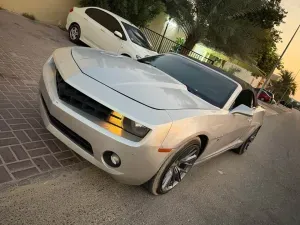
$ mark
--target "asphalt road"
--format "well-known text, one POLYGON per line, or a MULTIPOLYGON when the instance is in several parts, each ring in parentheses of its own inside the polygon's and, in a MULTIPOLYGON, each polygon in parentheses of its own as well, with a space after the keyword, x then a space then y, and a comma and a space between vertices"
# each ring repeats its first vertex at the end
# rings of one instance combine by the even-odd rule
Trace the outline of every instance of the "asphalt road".
POLYGON ((286 113, 266 118, 264 125, 259 134, 247 153, 241 156, 228 152, 194 168, 181 185, 165 196, 156 197, 148 194, 143 188, 123 185, 116 182, 103 172, 92 166, 83 169, 73 168, 60 173, 55 176, 41 178, 30 184, 1 190, 0 195, 0 224, 132 224, 210 224, 256 224, 281 224, 285 225, 300 224, 300 137, 300 112, 294 111, 290 113, 286 113))

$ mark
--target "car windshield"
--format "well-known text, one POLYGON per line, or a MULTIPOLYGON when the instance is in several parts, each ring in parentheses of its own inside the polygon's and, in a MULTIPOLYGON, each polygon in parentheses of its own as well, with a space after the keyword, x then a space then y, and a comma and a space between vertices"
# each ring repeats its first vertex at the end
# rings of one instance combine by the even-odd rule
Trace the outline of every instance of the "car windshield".
POLYGON ((129 36, 130 40, 134 43, 147 49, 152 50, 152 46, 151 44, 140 30, 135 27, 123 22, 122 23, 126 30, 129 36))
POLYGON ((139 61, 153 66, 171 76, 180 82, 187 86, 188 91, 208 102, 220 108, 224 107, 224 106, 229 99, 232 94, 237 88, 237 84, 231 80, 215 71, 205 66, 181 56, 170 54, 164 55, 159 55, 142 59, 139 61))

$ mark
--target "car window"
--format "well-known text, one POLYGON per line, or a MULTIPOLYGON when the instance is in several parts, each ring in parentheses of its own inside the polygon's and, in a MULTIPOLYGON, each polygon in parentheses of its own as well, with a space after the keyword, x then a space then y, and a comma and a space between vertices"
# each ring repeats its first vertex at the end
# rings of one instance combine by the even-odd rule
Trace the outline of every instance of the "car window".
POLYGON ((85 12, 88 16, 100 24, 107 29, 112 32, 118 31, 123 35, 123 39, 126 40, 126 37, 122 28, 119 22, 114 17, 107 13, 101 10, 93 8, 90 8, 85 11, 85 12))
POLYGON ((232 107, 233 110, 235 108, 242 104, 247 106, 251 108, 255 107, 255 101, 254 96, 255 96, 253 92, 254 91, 248 90, 243 90, 238 96, 235 101, 232 107))
POLYGON ((266 91, 266 92, 271 98, 273 95, 273 93, 269 91, 266 91))
POLYGON ((265 95, 270 97, 270 95, 267 91, 263 91, 263 92, 265 95))
POLYGON ((201 64, 177 55, 169 54, 159 55, 146 58, 139 60, 139 61, 153 66, 169 75, 180 82, 187 86, 188 91, 208 102, 211 104, 221 108, 225 105, 233 93, 236 89, 238 85, 234 82, 216 71, 209 68, 201 64))
POLYGON ((138 45, 148 49, 151 50, 153 49, 151 44, 150 42, 140 30, 135 27, 123 22, 122 23, 123 25, 128 34, 129 37, 132 42, 138 45))

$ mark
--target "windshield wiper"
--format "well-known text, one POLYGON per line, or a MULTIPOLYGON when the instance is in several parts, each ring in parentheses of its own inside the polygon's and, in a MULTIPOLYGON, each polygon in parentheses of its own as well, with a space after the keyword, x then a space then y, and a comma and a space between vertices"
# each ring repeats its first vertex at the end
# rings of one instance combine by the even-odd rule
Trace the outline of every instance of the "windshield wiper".
POLYGON ((187 88, 188 91, 197 96, 201 98, 201 94, 198 92, 199 91, 185 84, 187 88))
POLYGON ((156 68, 156 66, 152 65, 150 62, 146 61, 145 61, 141 59, 142 60, 137 60, 138 62, 152 66, 156 68))

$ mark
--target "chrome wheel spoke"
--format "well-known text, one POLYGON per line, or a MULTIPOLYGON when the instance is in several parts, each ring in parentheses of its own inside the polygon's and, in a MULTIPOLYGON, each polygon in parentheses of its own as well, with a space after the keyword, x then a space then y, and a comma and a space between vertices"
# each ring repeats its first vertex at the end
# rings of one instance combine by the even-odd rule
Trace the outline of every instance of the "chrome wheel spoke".
POLYGON ((176 181, 180 182, 182 179, 179 167, 177 165, 176 167, 175 165, 173 174, 175 181, 176 181))
MULTIPOLYGON (((179 172, 188 173, 189 170, 188 169, 184 169, 179 167, 177 168, 181 171, 179 172)), ((192 164, 191 165, 192 167, 192 164)))
POLYGON ((192 167, 197 158, 199 152, 199 148, 192 146, 188 152, 184 155, 182 155, 175 161, 173 163, 169 168, 167 173, 165 174, 162 182, 161 187, 163 191, 168 191, 175 187, 178 183, 182 181, 182 180, 186 175, 192 167))
POLYGON ((193 162, 197 157, 196 155, 190 155, 180 160, 181 161, 179 162, 184 164, 193 162))
POLYGON ((168 185, 169 187, 171 180, 173 176, 173 170, 169 170, 165 176, 164 181, 163 179, 162 189, 166 189, 168 185))
POLYGON ((173 170, 170 184, 171 189, 173 187, 176 180, 176 174, 173 172, 175 172, 173 167, 172 171, 173 170))
POLYGON ((257 135, 252 135, 250 138, 250 142, 253 142, 256 136, 257 135))

